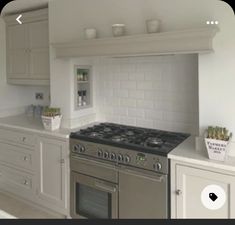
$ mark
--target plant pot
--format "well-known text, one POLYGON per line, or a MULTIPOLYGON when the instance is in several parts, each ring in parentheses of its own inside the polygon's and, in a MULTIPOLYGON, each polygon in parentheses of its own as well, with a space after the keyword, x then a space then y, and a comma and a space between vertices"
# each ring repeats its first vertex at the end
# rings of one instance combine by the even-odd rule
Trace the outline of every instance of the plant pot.
POLYGON ((205 142, 209 158, 213 160, 224 161, 225 161, 227 153, 227 147, 229 143, 229 140, 227 141, 213 139, 205 138, 205 142))
POLYGON ((41 116, 44 128, 46 130, 52 131, 57 130, 60 128, 62 116, 63 115, 59 115, 54 117, 41 116))

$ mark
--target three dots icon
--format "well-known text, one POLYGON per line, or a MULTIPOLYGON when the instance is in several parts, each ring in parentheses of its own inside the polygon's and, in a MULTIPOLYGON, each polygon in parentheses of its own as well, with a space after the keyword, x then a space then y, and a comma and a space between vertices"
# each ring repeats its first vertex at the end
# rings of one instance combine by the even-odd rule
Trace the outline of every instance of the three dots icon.
POLYGON ((206 21, 206 24, 209 25, 215 25, 213 24, 217 25, 220 23, 217 21, 206 21))

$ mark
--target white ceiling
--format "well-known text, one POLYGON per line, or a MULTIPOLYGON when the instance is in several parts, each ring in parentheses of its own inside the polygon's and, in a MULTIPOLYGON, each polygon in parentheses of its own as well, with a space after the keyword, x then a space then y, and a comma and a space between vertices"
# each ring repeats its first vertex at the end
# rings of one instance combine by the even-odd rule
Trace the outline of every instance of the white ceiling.
POLYGON ((16 0, 9 3, 4 7, 2 11, 2 15, 7 15, 17 13, 24 11, 33 10, 33 9, 42 8, 48 5, 49 0, 16 0))

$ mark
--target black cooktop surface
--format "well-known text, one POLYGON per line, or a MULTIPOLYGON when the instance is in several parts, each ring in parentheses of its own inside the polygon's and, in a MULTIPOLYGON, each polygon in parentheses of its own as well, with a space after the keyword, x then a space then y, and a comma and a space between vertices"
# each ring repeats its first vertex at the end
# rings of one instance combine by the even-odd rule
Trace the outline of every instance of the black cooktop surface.
POLYGON ((191 135, 189 134, 181 133, 159 130, 143 128, 123 125, 111 123, 103 123, 96 125, 71 133, 70 138, 104 144, 123 148, 130 149, 156 154, 166 155, 178 145, 191 135))

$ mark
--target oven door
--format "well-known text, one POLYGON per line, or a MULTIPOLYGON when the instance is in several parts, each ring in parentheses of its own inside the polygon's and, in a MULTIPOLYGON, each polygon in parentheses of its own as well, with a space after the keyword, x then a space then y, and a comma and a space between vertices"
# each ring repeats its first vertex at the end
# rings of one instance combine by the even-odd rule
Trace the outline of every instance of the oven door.
POLYGON ((71 217, 74 218, 105 219, 117 218, 117 214, 118 206, 117 208, 118 200, 118 188, 116 184, 98 179, 90 176, 85 175, 72 171, 71 178, 71 217))
POLYGON ((164 175, 152 172, 145 171, 138 169, 130 168, 122 166, 119 172, 119 219, 164 219, 168 218, 168 198, 167 175, 164 175))

